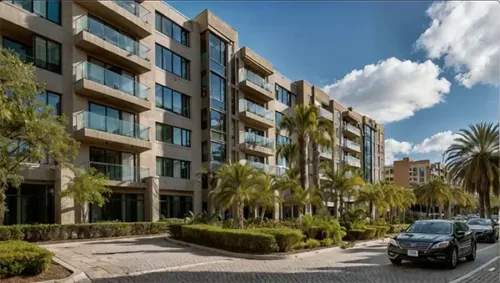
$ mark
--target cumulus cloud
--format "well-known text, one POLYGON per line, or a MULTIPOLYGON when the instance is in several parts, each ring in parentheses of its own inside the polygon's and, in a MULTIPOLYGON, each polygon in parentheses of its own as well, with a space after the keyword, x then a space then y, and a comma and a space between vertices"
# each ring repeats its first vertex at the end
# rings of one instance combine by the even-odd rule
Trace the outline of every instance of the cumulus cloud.
POLYGON ((422 63, 414 62, 408 60, 402 61, 393 57, 365 67, 361 70, 354 70, 338 81, 333 84, 325 86, 324 89, 331 97, 347 107, 351 106, 356 110, 382 123, 395 122, 413 116, 415 112, 421 109, 429 108, 443 101, 445 96, 450 90, 450 83, 445 78, 439 77, 441 71, 439 67, 429 60, 422 63))
POLYGON ((439 132, 428 138, 426 138, 418 144, 413 144, 409 142, 403 141, 399 141, 392 139, 385 139, 385 165, 392 165, 394 160, 396 159, 396 155, 406 155, 410 156, 414 154, 434 153, 438 153, 440 154, 448 148, 453 142, 457 135, 452 133, 452 131, 446 131, 442 132, 439 132))
POLYGON ((431 20, 430 26, 419 38, 416 42, 417 49, 425 50, 429 58, 444 58, 445 67, 453 67, 457 74, 455 79, 461 84, 469 88, 479 83, 499 85, 500 71, 500 4, 496 1, 477 1, 457 2, 452 1, 448 2, 435 2, 428 8, 427 13, 431 20))

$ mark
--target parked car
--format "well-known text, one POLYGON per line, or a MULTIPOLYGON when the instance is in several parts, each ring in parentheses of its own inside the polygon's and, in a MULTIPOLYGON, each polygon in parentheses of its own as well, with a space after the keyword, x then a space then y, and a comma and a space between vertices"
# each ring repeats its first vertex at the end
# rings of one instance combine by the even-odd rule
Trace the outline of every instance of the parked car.
POLYGON ((477 241, 486 241, 494 243, 499 239, 499 228, 498 223, 491 219, 485 218, 472 218, 467 221, 467 225, 475 234, 477 241))
POLYGON ((388 256, 391 262, 395 265, 401 264, 403 260, 440 262, 445 264, 449 268, 455 268, 460 258, 465 257, 469 261, 475 261, 477 246, 474 232, 463 222, 452 220, 422 220, 415 222, 405 230, 402 230, 400 234, 391 239, 388 245, 388 256))
POLYGON ((466 223, 465 222, 467 221, 467 217, 466 216, 458 215, 455 217, 454 216, 454 220, 462 222, 466 223))
POLYGON ((494 214, 496 215, 492 215, 491 218, 493 220, 497 223, 499 223, 499 218, 498 214, 494 214))

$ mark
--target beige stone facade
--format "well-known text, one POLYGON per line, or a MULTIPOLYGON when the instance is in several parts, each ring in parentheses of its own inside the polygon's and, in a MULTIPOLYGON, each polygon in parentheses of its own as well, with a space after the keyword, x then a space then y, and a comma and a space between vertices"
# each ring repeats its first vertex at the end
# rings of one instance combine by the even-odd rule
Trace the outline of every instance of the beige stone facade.
MULTIPOLYGON (((283 174, 286 164, 276 156, 276 145, 295 139, 276 128, 280 115, 289 115, 297 104, 315 104, 321 107, 321 115, 333 122, 337 131, 336 149, 322 151, 320 157, 338 168, 345 165, 361 170, 367 181, 374 182, 383 179, 384 142, 384 128, 371 119, 330 99, 327 93, 305 81, 292 81, 274 69, 273 64, 247 46, 239 46, 237 31, 207 10, 190 20, 163 1, 126 2, 95 0, 60 1, 58 14, 46 2, 44 10, 30 1, 8 1, 0 1, 0 46, 13 49, 25 59, 35 63, 38 80, 46 85, 47 91, 58 96, 60 112, 69 118, 68 130, 82 143, 74 166, 85 168, 93 167, 110 176, 113 195, 110 202, 102 209, 94 207, 89 209, 89 220, 155 221, 162 217, 182 217, 185 212, 216 211, 208 196, 210 182, 196 174, 202 166, 214 171, 223 162, 244 162, 273 174, 283 174)), ((50 222, 72 223, 81 221, 80 209, 70 200, 59 197, 71 178, 67 170, 59 168, 50 161, 32 165, 24 173, 27 192, 43 185, 50 222)), ((22 186, 20 192, 10 192, 10 198, 21 215, 11 215, 11 223, 35 222, 21 207, 28 194, 24 195, 22 186)), ((272 217, 280 217, 277 211, 272 217)))

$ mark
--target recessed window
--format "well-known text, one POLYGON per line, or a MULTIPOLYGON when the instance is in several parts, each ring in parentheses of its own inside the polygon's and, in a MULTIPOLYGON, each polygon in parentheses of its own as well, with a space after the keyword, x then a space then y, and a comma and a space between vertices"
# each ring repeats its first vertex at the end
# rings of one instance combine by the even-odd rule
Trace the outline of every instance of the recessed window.
POLYGON ((51 113, 54 115, 61 115, 61 95, 48 91, 47 91, 37 96, 37 100, 41 101, 46 105, 51 107, 51 113))
POLYGON ((48 19, 48 20, 60 25, 61 23, 61 0, 38 0, 34 1, 18 0, 10 0, 13 4, 21 8, 39 15, 44 18, 48 19))
POLYGON ((155 103, 156 107, 167 110, 185 117, 190 117, 190 97, 158 84, 156 84, 155 91, 155 103))
POLYGON ((276 92, 276 99, 282 103, 288 105, 288 106, 292 106, 292 99, 294 99, 294 95, 290 92, 282 87, 276 84, 275 90, 276 92))
POLYGON ((156 171, 158 176, 170 177, 184 179, 190 179, 190 162, 188 161, 179 160, 162 157, 156 157, 156 171))
POLYGON ((180 26, 161 14, 156 12, 155 20, 155 24, 156 30, 164 34, 178 42, 186 46, 189 46, 189 32, 180 26))
POLYGON ((156 123, 156 140, 159 141, 179 145, 186 147, 191 147, 191 131, 184 129, 165 124, 156 123))
POLYGON ((157 67, 162 69, 168 72, 188 80, 190 79, 190 61, 178 55, 166 48, 160 45, 156 44, 155 51, 155 62, 157 67))
POLYGON ((34 62, 35 66, 39 67, 46 70, 60 74, 61 72, 61 45, 53 41, 48 40, 38 36, 35 36, 34 58, 34 62))

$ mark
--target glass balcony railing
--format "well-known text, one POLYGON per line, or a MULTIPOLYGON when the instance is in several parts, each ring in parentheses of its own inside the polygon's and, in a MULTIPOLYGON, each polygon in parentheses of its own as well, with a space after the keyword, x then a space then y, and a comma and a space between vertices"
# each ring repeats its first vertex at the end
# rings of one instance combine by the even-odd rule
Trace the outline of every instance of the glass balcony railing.
POLYGON ((361 167, 360 159, 356 158, 352 156, 347 155, 344 157, 344 161, 345 161, 347 165, 357 167, 361 167))
POLYGON ((120 91, 127 94, 135 96, 141 99, 148 100, 149 87, 136 81, 132 78, 125 76, 119 74, 106 69, 102 67, 85 61, 78 64, 75 68, 75 81, 78 81, 82 79, 88 79, 95 82, 120 91))
POLYGON ((109 27, 108 26, 85 15, 83 15, 75 20, 75 34, 77 34, 83 30, 84 30, 124 50, 141 58, 150 61, 149 53, 150 49, 127 36, 109 27))
POLYGON ((151 12, 140 4, 133 0, 113 0, 116 4, 120 6, 126 10, 130 13, 136 16, 142 20, 148 23, 147 18, 148 16, 151 12))
POLYGON ((211 161, 210 164, 210 172, 215 172, 224 164, 221 162, 215 161, 211 161))
POLYGON ((361 133, 360 129, 350 124, 344 124, 344 129, 356 135, 360 136, 361 134, 361 133))
POLYGON ((360 144, 356 142, 346 139, 344 139, 344 147, 346 147, 353 150, 360 151, 361 149, 360 144))
POLYGON ((254 146, 259 146, 274 150, 275 148, 275 141, 272 139, 267 138, 253 133, 247 132, 240 132, 240 142, 248 144, 254 146))
POLYGON ((275 172, 274 168, 276 167, 274 166, 268 165, 263 163, 251 161, 249 160, 245 160, 248 165, 253 167, 258 170, 271 174, 274 174, 275 172))
POLYGON ((321 107, 319 107, 319 112, 320 116, 333 121, 333 113, 321 107))
POLYGON ((77 130, 84 128, 88 128, 100 131, 114 134, 149 141, 149 127, 131 122, 110 117, 105 116, 95 113, 84 111, 85 112, 78 113, 76 117, 77 130))
POLYGON ((240 68, 239 73, 240 82, 247 80, 270 92, 272 92, 272 84, 267 82, 266 79, 265 79, 249 70, 245 69, 241 69, 240 68))
POLYGON ((85 169, 91 168, 95 168, 99 172, 103 174, 113 181, 122 181, 141 182, 144 178, 149 177, 149 168, 141 167, 130 166, 126 165, 105 163, 91 161, 84 164, 85 169))
POLYGON ((286 176, 286 170, 288 170, 288 168, 279 166, 276 166, 275 171, 275 175, 278 176, 283 177, 281 176, 286 176))
POLYGON ((251 102, 244 99, 240 99, 239 102, 239 108, 240 112, 247 111, 248 111, 265 119, 269 121, 274 123, 274 119, 275 115, 273 111, 270 111, 256 104, 251 102))

